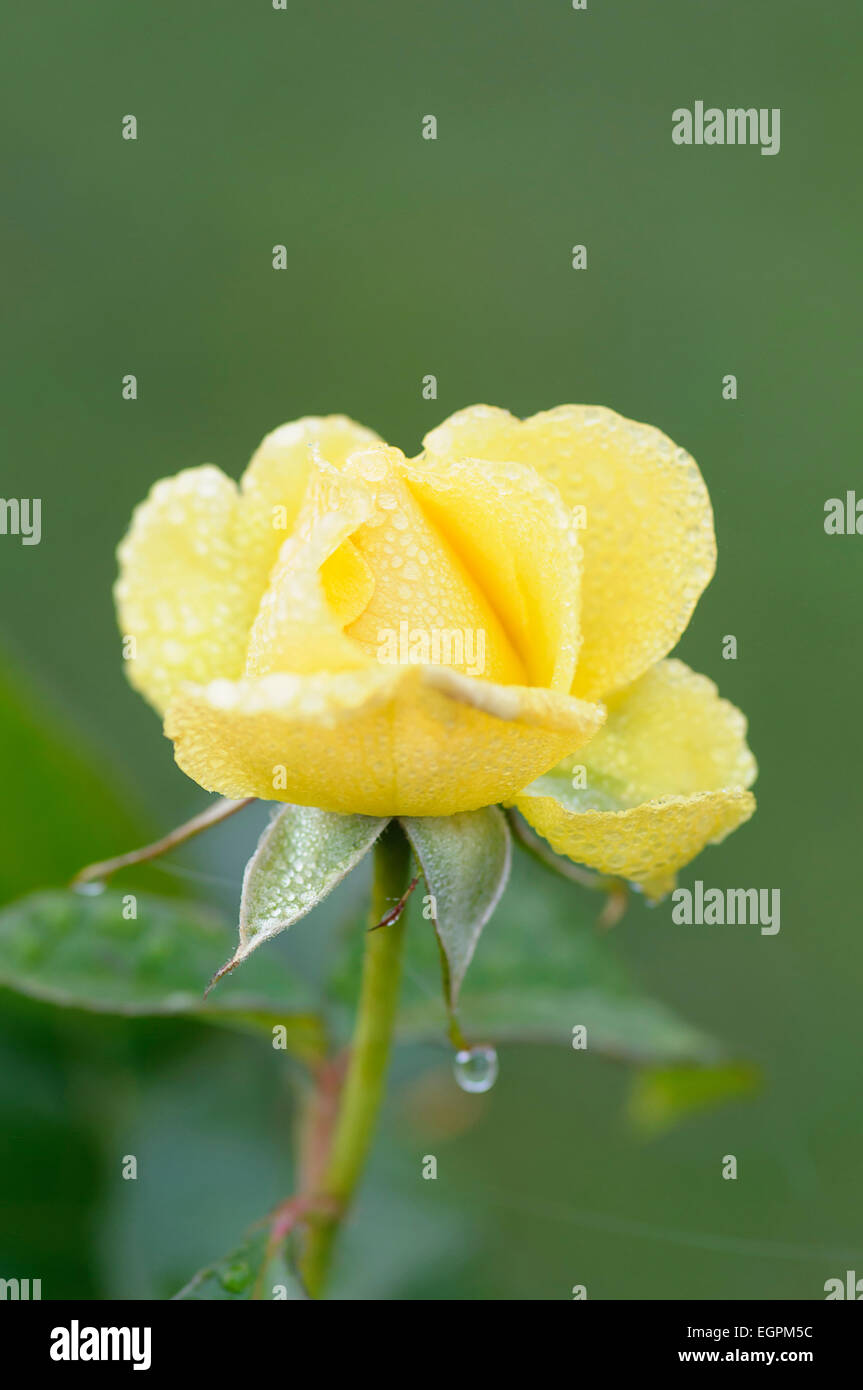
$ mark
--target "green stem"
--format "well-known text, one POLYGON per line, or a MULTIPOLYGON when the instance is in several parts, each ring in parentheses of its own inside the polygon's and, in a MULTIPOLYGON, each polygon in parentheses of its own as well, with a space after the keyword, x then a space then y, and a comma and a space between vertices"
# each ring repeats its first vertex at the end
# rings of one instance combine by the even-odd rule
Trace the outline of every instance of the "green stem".
MULTIPOLYGON (((366 934, 362 982, 348 1069, 340 1099, 339 1111, 325 1169, 318 1189, 319 1213, 310 1220, 302 1271, 307 1289, 314 1298, 322 1296, 338 1231, 351 1200, 370 1148, 384 1089, 398 995, 405 919, 404 913, 394 922, 366 934)), ((369 927, 376 926, 403 895, 409 876, 411 850, 398 822, 391 822, 374 849, 374 872, 369 927)))

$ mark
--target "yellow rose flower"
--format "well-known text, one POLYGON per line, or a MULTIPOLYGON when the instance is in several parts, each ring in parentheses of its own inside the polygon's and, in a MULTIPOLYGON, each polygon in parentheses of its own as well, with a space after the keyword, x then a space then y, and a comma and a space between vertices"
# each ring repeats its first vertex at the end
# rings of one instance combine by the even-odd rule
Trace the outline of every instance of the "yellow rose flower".
POLYGON ((346 417, 308 418, 266 436, 238 486, 210 465, 156 483, 120 548, 116 596, 121 630, 135 641, 129 679, 163 715, 179 766, 207 789, 234 798, 252 796, 375 816, 443 816, 500 802, 514 804, 558 852, 661 893, 678 867, 752 814, 755 765, 745 743, 745 722, 704 677, 665 657, 679 638, 716 565, 710 497, 694 461, 658 431, 599 408, 564 406, 520 422, 504 411, 480 406, 457 413, 427 436, 423 453, 412 461, 346 417))

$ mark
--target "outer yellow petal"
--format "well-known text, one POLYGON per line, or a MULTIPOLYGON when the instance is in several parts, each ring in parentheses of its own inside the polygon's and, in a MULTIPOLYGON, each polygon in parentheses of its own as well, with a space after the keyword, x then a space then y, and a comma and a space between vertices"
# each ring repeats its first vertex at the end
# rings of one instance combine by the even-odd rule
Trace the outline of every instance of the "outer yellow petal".
POLYGON ((216 468, 206 465, 158 482, 134 513, 129 532, 117 551, 121 571, 114 591, 121 631, 135 641, 134 655, 126 664, 130 681, 162 712, 182 680, 205 682, 218 676, 237 677, 243 670, 247 637, 259 597, 254 575, 242 564, 237 542, 239 501, 235 484, 216 468))
POLYGON ((488 597, 505 627, 532 684, 568 691, 572 685, 579 640, 578 603, 582 554, 569 510, 563 506, 559 493, 534 470, 525 465, 441 456, 430 460, 422 457, 407 464, 411 489, 441 534, 445 536, 488 597))
POLYGON ((185 688, 170 705, 165 727, 180 767, 206 788, 232 797, 254 796, 316 806, 332 811, 378 815, 448 815, 513 797, 519 788, 560 760, 563 753, 588 741, 602 720, 603 709, 561 694, 470 679, 438 666, 385 667, 373 662, 367 669, 332 675, 273 675, 185 688))
POLYGON ((582 594, 582 647, 572 690, 586 699, 602 697, 634 680, 675 645, 715 567, 715 548, 712 513, 706 488, 694 460, 659 431, 600 407, 562 406, 520 422, 505 411, 478 405, 453 415, 423 441, 430 466, 451 459, 476 458, 529 464, 557 487, 566 506, 586 508, 586 524, 582 537, 585 555, 582 594))
POLYGON ((716 843, 752 814, 756 802, 747 789, 756 778, 756 763, 746 743, 746 722, 739 709, 719 697, 715 684, 677 660, 665 660, 609 702, 608 722, 586 749, 528 787, 516 803, 531 825, 549 840, 555 850, 583 863, 642 885, 651 896, 659 896, 673 886, 673 874, 696 855, 706 843, 716 843), (582 789, 578 766, 584 767, 586 784, 582 789))
POLYGON ((521 795, 517 807, 536 831, 545 837, 556 852, 608 874, 627 879, 642 888, 651 899, 658 899, 673 889, 676 873, 708 844, 717 844, 753 814, 756 805, 752 793, 738 787, 682 797, 665 797, 626 810, 570 812, 555 798, 521 795))
POLYGON ((674 657, 658 663, 640 679, 608 701, 608 720, 580 761, 587 765, 588 788, 595 785, 625 806, 633 806, 650 799, 670 794, 688 795, 728 787, 749 787, 757 776, 756 762, 746 742, 747 722, 740 709, 721 697, 714 682, 674 657))
MULTIPOLYGON (((130 529, 118 551, 120 570, 115 592, 121 631, 135 639, 136 653, 126 667, 130 680, 162 713, 182 681, 206 682, 217 677, 232 679, 242 674, 250 630, 282 543, 295 526, 314 457, 325 458, 338 469, 348 454, 378 439, 374 433, 342 416, 303 419, 281 427, 265 438, 248 467, 240 489, 218 469, 208 464, 158 482, 134 513, 130 529)), ((330 576, 336 601, 347 615, 370 590, 369 579, 356 564, 348 577, 344 565, 334 567, 330 576)))

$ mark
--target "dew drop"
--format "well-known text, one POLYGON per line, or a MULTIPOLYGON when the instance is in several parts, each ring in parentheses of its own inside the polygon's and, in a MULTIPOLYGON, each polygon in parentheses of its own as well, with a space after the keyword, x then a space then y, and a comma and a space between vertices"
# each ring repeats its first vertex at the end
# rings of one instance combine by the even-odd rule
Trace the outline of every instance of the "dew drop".
POLYGON ((102 881, 96 880, 79 884, 75 886, 74 891, 80 895, 89 896, 96 896, 105 892, 106 884, 102 881))
POLYGON ((471 1048, 459 1050, 454 1058, 454 1073, 457 1084, 465 1092, 480 1093, 489 1091, 495 1083, 498 1073, 498 1058, 495 1048, 488 1046, 476 1046, 471 1048))
POLYGON ((221 1271, 218 1276, 220 1283, 227 1293, 238 1295, 243 1292, 252 1281, 253 1273, 248 1264, 240 1260, 221 1271))
POLYGON ((385 460, 379 457, 374 457, 374 452, 370 450, 367 455, 360 456, 361 460, 358 466, 359 475, 367 482, 374 483, 382 481, 387 476, 387 465, 385 460))

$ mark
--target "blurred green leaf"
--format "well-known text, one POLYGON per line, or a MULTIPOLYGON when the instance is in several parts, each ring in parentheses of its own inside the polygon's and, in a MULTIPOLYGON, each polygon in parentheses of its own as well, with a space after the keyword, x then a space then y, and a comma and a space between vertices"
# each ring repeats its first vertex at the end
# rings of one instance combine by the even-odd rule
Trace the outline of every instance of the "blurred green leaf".
POLYGON ((324 1031, 309 988, 273 958, 244 973, 242 982, 228 981, 214 997, 203 999, 204 988, 219 961, 232 946, 232 933, 223 921, 198 907, 144 895, 105 893, 94 896, 68 892, 48 892, 23 899, 0 912, 0 984, 27 995, 63 1006, 124 1015, 189 1015, 208 1021, 269 1031, 278 1024, 286 1028, 286 1050, 310 1059, 324 1052, 324 1031))
POLYGON ((174 1296, 175 1300, 200 1301, 275 1300, 280 1301, 303 1300, 309 1298, 300 1280, 285 1258, 282 1250, 271 1251, 268 1247, 268 1231, 263 1228, 253 1234, 244 1245, 225 1258, 200 1271, 174 1296))
POLYGON ((467 969, 472 959, 483 928, 496 908, 507 883, 511 860, 511 835, 501 808, 491 806, 479 810, 443 817, 403 818, 402 824, 420 863, 429 893, 433 899, 433 920, 445 962, 445 989, 451 1008, 455 1006, 467 969))
MULTIPOLYGON (((685 1021, 664 1004, 646 995, 620 964, 609 936, 598 932, 594 924, 595 896, 550 874, 526 856, 515 857, 509 887, 482 934, 462 992, 458 1016, 469 1043, 521 1041, 572 1046, 573 1028, 582 1024, 587 1030, 587 1052, 635 1062, 694 1061, 709 1065, 722 1059, 720 1043, 685 1021)), ((402 1041, 444 1040, 448 1019, 439 981, 439 953, 433 928, 413 903, 407 938, 406 970, 397 1030, 402 1041)), ((355 931, 347 938, 347 955, 334 986, 336 997, 353 1006, 358 986, 358 935, 355 931)))
POLYGON ((0 658, 0 766, 3 770, 3 792, 10 813, 4 818, 3 851, 0 860, 0 901, 6 901, 35 888, 67 882, 83 864, 151 838, 149 825, 116 787, 116 782, 77 730, 48 706, 3 654, 0 658))
POLYGON ((642 1069, 634 1077, 627 1105, 628 1118, 636 1129, 649 1136, 654 1136, 667 1130, 691 1113, 712 1108, 727 1101, 751 1097, 760 1088, 760 1071, 749 1063, 731 1062, 717 1067, 680 1066, 642 1069))
MULTIPOLYGON (((618 987, 614 991, 525 983, 506 989, 491 987, 486 991, 486 981, 476 980, 462 1012, 462 1029, 470 1044, 515 1041, 571 1045, 573 1029, 580 1025, 586 1030, 587 1052, 634 1063, 648 1059, 682 1058, 711 1062, 720 1055, 718 1043, 687 1023, 660 1002, 639 995, 636 989, 618 987)), ((400 1021, 399 1035, 402 1040, 430 1040, 443 1034, 441 1010, 421 1002, 405 1010, 400 1021)))

